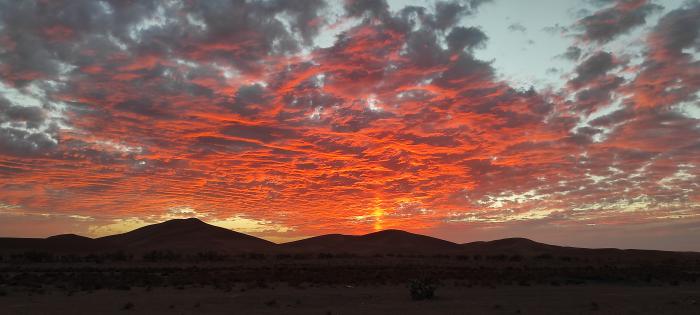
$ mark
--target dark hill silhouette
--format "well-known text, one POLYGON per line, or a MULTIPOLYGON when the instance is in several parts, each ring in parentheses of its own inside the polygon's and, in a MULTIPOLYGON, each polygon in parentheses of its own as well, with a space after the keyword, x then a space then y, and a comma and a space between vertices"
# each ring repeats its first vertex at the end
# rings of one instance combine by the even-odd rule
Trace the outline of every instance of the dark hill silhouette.
POLYGON ((551 252, 558 252, 565 251, 566 247, 552 245, 541 243, 525 238, 506 238, 492 241, 481 241, 466 243, 461 245, 462 249, 468 252, 479 253, 493 253, 497 252, 502 253, 527 254, 531 254, 551 252))
POLYGON ((129 232, 94 239, 73 234, 65 234, 42 238, 0 238, 0 253, 36 251, 59 253, 89 253, 121 251, 139 253, 154 250, 170 250, 182 253, 213 251, 224 253, 346 253, 361 255, 388 254, 415 254, 428 255, 437 254, 460 255, 519 255, 523 256, 580 257, 611 259, 617 258, 651 260, 688 257, 699 258, 700 253, 645 250, 593 249, 558 246, 540 243, 524 238, 509 238, 491 241, 483 241, 459 244, 436 238, 397 230, 387 230, 361 235, 328 234, 286 243, 278 244, 252 236, 208 224, 198 219, 176 219, 139 228, 129 232))
POLYGON ((621 249, 613 248, 583 248, 551 245, 537 242, 526 238, 507 238, 490 241, 480 241, 461 244, 463 254, 482 255, 516 255, 533 257, 540 256, 546 256, 559 259, 569 257, 603 260, 618 260, 633 261, 637 260, 648 261, 658 261, 679 258, 700 258, 700 253, 694 252, 678 252, 655 250, 621 249))
POLYGON ((52 236, 46 238, 46 240, 59 241, 85 242, 89 242, 92 238, 74 234, 61 234, 52 236))
POLYGON ((351 235, 333 234, 318 236, 287 243, 280 244, 280 250, 287 252, 344 253, 365 254, 415 253, 419 254, 442 253, 451 253, 459 250, 459 245, 451 242, 427 236, 407 232, 399 230, 386 230, 362 235, 351 235))
POLYGON ((62 234, 43 239, 39 238, 0 238, 0 251, 4 252, 9 251, 15 252, 22 251, 38 251, 60 253, 78 253, 99 252, 110 246, 101 241, 73 234, 62 234))
POLYGON ((271 250, 275 244, 266 240, 220 227, 210 225, 195 218, 175 219, 160 223, 146 226, 125 233, 103 237, 98 239, 108 242, 121 249, 129 251, 168 250, 191 252, 196 251, 205 251, 209 250, 225 252, 265 252, 271 250))

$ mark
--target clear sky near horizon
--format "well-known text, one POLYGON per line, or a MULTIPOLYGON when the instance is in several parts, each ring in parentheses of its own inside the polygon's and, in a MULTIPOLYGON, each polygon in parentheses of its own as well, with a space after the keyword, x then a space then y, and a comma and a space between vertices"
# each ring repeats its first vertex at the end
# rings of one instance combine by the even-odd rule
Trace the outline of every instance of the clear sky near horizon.
POLYGON ((700 250, 700 2, 695 0, 556 0, 334 1, 316 0, 108 1, 0 1, 0 236, 42 237, 66 232, 99 237, 174 218, 196 217, 210 223, 279 242, 328 233, 365 233, 393 227, 459 242, 519 236, 550 243, 576 246, 700 250))

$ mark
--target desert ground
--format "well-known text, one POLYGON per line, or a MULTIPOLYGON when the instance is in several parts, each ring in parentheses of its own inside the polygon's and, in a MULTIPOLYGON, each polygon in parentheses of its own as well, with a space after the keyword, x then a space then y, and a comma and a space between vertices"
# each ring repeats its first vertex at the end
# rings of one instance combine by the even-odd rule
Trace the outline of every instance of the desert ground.
POLYGON ((471 287, 449 284, 439 287, 434 298, 430 300, 412 301, 405 286, 396 285, 362 286, 311 286, 293 287, 283 284, 275 284, 264 288, 249 288, 239 285, 228 292, 207 287, 165 288, 150 289, 138 288, 127 290, 102 290, 72 293, 48 290, 40 294, 27 292, 12 292, 0 298, 3 314, 272 314, 514 314, 700 314, 700 286, 630 286, 608 285, 542 286, 517 286, 471 287))
POLYGON ((174 220, 101 239, 94 239, 73 235, 61 235, 44 239, 0 238, 0 314, 325 314, 555 314, 700 314, 700 253, 609 249, 591 249, 555 246, 518 238, 460 244, 396 230, 383 231, 360 236, 326 235, 289 243, 276 244, 232 231, 213 227, 197 220, 174 220))

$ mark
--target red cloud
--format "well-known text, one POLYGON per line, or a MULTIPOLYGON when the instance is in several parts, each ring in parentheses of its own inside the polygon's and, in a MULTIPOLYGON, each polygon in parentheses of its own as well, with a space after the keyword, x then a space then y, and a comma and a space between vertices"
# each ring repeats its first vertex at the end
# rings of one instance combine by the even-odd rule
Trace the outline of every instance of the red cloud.
MULTIPOLYGON (((102 220, 116 218, 159 218, 171 208, 186 206, 203 215, 220 218, 242 215, 269 220, 294 229, 301 235, 331 231, 354 232, 378 228, 429 229, 459 222, 493 223, 552 220, 559 224, 645 222, 672 215, 694 215, 697 205, 698 134, 696 121, 662 106, 685 100, 698 90, 697 65, 663 41, 666 27, 686 15, 665 17, 649 38, 650 53, 633 82, 622 82, 607 72, 619 65, 612 54, 601 67, 580 67, 577 100, 568 101, 558 92, 519 91, 497 79, 490 64, 475 58, 467 47, 449 48, 440 43, 446 32, 434 25, 418 31, 399 15, 373 17, 342 33, 331 48, 304 47, 272 20, 267 25, 241 17, 241 21, 206 19, 217 12, 190 8, 212 28, 203 35, 186 28, 184 21, 142 32, 142 42, 117 34, 129 49, 123 52, 110 41, 90 45, 94 52, 80 55, 79 65, 61 90, 49 91, 50 101, 65 104, 60 123, 46 128, 46 132, 56 136, 59 144, 47 151, 31 151, 33 135, 12 136, 25 142, 0 142, 0 206, 21 213, 89 216, 102 220), (580 113, 593 113, 611 99, 613 92, 631 96, 620 111, 603 115, 585 127, 578 126, 580 113), (666 91, 676 83, 683 85, 678 91, 666 91)), ((35 80, 45 74, 32 76, 9 67, 7 80, 35 80)), ((624 2, 616 10, 637 10, 643 6, 624 2)), ((318 16, 301 24, 317 28, 318 16)))

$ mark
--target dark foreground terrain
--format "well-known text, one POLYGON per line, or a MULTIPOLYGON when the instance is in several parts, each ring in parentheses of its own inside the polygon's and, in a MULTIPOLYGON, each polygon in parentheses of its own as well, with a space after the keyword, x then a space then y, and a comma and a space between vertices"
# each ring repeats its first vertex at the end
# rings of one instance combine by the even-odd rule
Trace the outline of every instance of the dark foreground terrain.
POLYGON ((253 255, 216 261, 198 260, 153 261, 135 257, 128 261, 39 262, 23 263, 7 259, 0 269, 0 309, 2 314, 106 314, 110 313, 173 314, 207 313, 212 314, 387 314, 391 312, 404 314, 700 314, 700 275, 694 261, 669 261, 657 263, 635 263, 620 261, 597 261, 563 257, 473 256, 337 257, 327 254, 319 256, 253 255))
POLYGON ((231 291, 218 290, 210 287, 162 288, 151 289, 135 288, 128 290, 103 290, 68 293, 64 291, 49 290, 41 294, 15 292, 0 299, 3 314, 189 314, 197 313, 212 314, 447 314, 700 314, 700 286, 622 286, 618 285, 532 286, 467 287, 448 284, 439 288, 432 300, 413 301, 408 297, 406 287, 398 285, 364 286, 292 286, 277 284, 264 288, 248 288, 244 285, 235 286, 231 291))
POLYGON ((461 244, 396 230, 384 231, 357 236, 333 234, 282 244, 277 244, 190 219, 164 222, 122 234, 96 239, 72 235, 63 235, 42 239, 0 238, 0 314, 106 314, 110 313, 175 314, 203 313, 222 314, 439 314, 700 314, 700 253, 575 248, 549 245, 519 238, 461 244))

